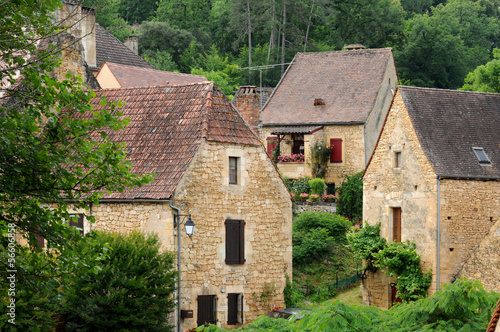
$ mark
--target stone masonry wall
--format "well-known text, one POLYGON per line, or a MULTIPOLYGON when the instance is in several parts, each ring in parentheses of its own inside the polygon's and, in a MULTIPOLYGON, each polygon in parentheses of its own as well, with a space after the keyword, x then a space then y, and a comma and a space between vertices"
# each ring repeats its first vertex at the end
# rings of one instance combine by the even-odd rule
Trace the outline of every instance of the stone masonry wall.
MULTIPOLYGON (((334 125, 330 126, 324 126, 323 130, 320 130, 310 135, 304 135, 305 155, 306 162, 298 164, 294 163, 289 164, 285 163, 277 165, 286 177, 297 178, 301 176, 311 176, 310 168, 307 164, 307 161, 310 157, 310 150, 313 143, 322 141, 329 146, 331 138, 342 138, 343 142, 343 162, 338 164, 328 162, 328 171, 325 177, 325 183, 335 183, 337 188, 341 184, 345 176, 354 174, 363 171, 365 166, 364 147, 363 125, 334 125)), ((278 127, 263 127, 263 134, 262 138, 265 143, 268 136, 273 136, 270 133, 278 127)), ((282 143, 281 148, 282 154, 291 154, 291 144, 282 143)), ((291 136, 286 136, 284 140, 290 140, 291 136)))
MULTIPOLYGON (((418 252, 422 258, 422 267, 424 271, 433 270, 433 283, 430 288, 430 293, 434 292, 436 288, 435 262, 436 252, 437 180, 433 170, 420 145, 402 98, 399 92, 395 98, 377 147, 363 178, 363 220, 370 225, 381 223, 381 236, 392 242, 393 231, 392 226, 393 208, 401 208, 402 212, 401 221, 402 232, 401 241, 411 240, 416 243, 418 252), (395 152, 401 152, 402 164, 400 168, 395 167, 395 152)), ((375 292, 371 300, 371 304, 384 308, 389 307, 390 289, 385 278, 370 280, 367 284, 380 290, 388 290, 383 292, 375 292)))
POLYGON ((500 181, 446 180, 442 180, 441 185, 441 278, 442 282, 449 283, 453 277, 465 276, 469 279, 481 281, 487 290, 500 292, 500 284, 498 276, 500 275, 500 233, 499 229, 500 209, 500 181))
POLYGON ((243 304, 244 323, 248 323, 262 314, 266 314, 272 306, 284 307, 283 291, 285 284, 285 275, 292 276, 292 202, 288 191, 262 146, 244 146, 216 143, 204 143, 201 147, 176 190, 174 204, 181 207, 181 214, 190 213, 196 225, 195 234, 190 238, 182 236, 182 309, 194 310, 194 319, 183 319, 183 329, 195 327, 197 314, 197 295, 216 295, 218 299, 217 304, 217 325, 227 327, 227 293, 242 293, 244 297, 243 304), (227 218, 245 220, 245 263, 241 265, 225 265, 225 222, 227 218), (238 184, 229 184, 228 161, 230 157, 238 157, 238 184), (267 303, 260 300, 259 295, 263 292, 266 283, 275 287, 275 292, 267 303))

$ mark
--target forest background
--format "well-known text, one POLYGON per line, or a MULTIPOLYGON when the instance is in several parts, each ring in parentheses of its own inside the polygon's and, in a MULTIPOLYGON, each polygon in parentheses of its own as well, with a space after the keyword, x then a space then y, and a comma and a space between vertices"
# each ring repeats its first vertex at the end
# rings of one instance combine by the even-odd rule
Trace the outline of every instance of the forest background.
POLYGON ((455 89, 463 87, 468 74, 478 67, 495 60, 494 49, 500 46, 500 0, 262 0, 86 0, 85 4, 95 8, 97 22, 121 40, 130 35, 139 36, 139 54, 158 69, 203 75, 218 84, 227 95, 233 95, 238 86, 247 84, 274 87, 297 52, 311 52, 341 50, 347 44, 361 44, 369 48, 392 47, 401 84, 428 87, 455 89), (263 70, 240 70, 244 67, 271 66, 263 70))

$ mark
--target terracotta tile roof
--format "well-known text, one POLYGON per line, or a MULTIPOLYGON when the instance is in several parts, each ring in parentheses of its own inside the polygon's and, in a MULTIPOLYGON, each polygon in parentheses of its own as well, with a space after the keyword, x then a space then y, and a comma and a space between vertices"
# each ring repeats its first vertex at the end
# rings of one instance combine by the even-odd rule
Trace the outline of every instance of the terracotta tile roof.
POLYGON ((140 87, 166 85, 182 85, 186 84, 206 82, 207 80, 204 76, 170 72, 154 69, 131 66, 109 62, 105 62, 113 74, 120 84, 122 88, 140 87))
POLYGON ((486 332, 493 332, 498 331, 498 330, 500 326, 498 322, 499 322, 500 318, 500 300, 499 300, 495 309, 494 310, 492 318, 487 328, 486 332))
POLYGON ((471 177, 500 178, 500 94, 485 93, 399 86, 400 91, 421 145, 437 175, 445 177, 471 177), (471 147, 482 147, 491 161, 491 166, 481 166, 471 147))
POLYGON ((303 125, 337 123, 363 123, 373 109, 388 64, 393 64, 392 48, 374 49, 310 53, 298 53, 295 57, 262 111, 263 126, 278 125, 303 125), (314 106, 315 99, 322 99, 326 105, 314 106))
POLYGON ((92 100, 95 109, 100 109, 99 100, 101 95, 105 95, 108 101, 122 100, 126 103, 121 110, 124 117, 130 118, 130 124, 122 131, 109 133, 111 140, 125 142, 133 168, 133 172, 139 174, 156 173, 155 180, 150 184, 121 193, 114 193, 103 197, 107 199, 169 199, 203 140, 240 144, 257 145, 261 144, 222 91, 211 82, 200 84, 124 89, 96 90, 97 97, 92 100))
POLYGON ((153 66, 137 55, 120 41, 98 24, 95 24, 96 36, 96 64, 97 68, 100 68, 104 62, 112 62, 114 63, 139 67, 155 69, 153 66))
POLYGON ((310 134, 310 133, 323 128, 322 126, 285 126, 287 127, 282 127, 275 129, 270 133, 274 135, 285 134, 292 134, 297 133, 310 134))

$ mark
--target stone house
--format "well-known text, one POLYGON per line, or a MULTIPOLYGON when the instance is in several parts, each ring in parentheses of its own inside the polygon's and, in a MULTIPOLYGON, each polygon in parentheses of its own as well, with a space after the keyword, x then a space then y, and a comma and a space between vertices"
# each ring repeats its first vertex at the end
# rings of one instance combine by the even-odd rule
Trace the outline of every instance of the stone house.
POLYGON ((261 137, 266 142, 268 154, 279 144, 280 155, 304 154, 305 162, 282 162, 278 164, 280 171, 287 177, 296 178, 312 174, 308 164, 312 143, 322 142, 329 147, 333 147, 324 181, 329 185, 329 192, 333 193, 336 186, 340 185, 344 177, 362 171, 374 147, 393 94, 398 78, 391 48, 378 49, 348 48, 343 51, 308 53, 298 53, 294 58, 261 112, 261 137))
MULTIPOLYGON (((421 258, 421 266, 424 271, 432 270, 432 283, 429 289, 430 296, 444 283, 449 283, 462 276, 482 282, 486 290, 499 292, 500 258, 498 254, 500 250, 500 126, 500 94, 482 93, 399 86, 396 92, 375 149, 366 167, 363 178, 363 218, 367 224, 381 223, 381 236, 390 241, 414 241, 421 258)), ((368 276, 363 289, 364 302, 388 309, 396 298, 395 288, 390 286, 393 280, 380 271, 368 276)))
POLYGON ((283 290, 285 286, 285 275, 292 276, 292 203, 291 196, 261 143, 220 89, 210 82, 185 85, 123 89, 98 90, 93 102, 95 109, 99 109, 99 95, 105 95, 108 101, 121 100, 126 103, 121 110, 131 123, 122 131, 110 133, 111 139, 125 142, 135 174, 154 173, 156 177, 152 183, 124 192, 105 195, 97 206, 91 206, 91 214, 95 216, 97 222, 91 225, 82 218, 80 227, 86 232, 92 229, 123 232, 138 230, 158 233, 165 249, 177 252, 177 239, 181 235, 181 290, 182 328, 186 330, 207 322, 223 327, 233 327, 247 323, 268 312, 270 306, 284 307, 283 290), (173 217, 177 213, 190 215, 195 224, 194 234, 189 238, 183 230, 176 234, 173 217), (267 289, 273 290, 268 302, 262 301, 259 295, 267 289))

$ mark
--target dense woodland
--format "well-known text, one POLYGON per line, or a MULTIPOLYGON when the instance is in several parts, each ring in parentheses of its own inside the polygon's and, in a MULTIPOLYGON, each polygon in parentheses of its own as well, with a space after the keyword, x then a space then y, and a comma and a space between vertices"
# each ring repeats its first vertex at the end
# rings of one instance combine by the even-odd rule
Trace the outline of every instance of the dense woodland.
POLYGON ((132 34, 139 35, 139 54, 159 69, 204 75, 218 84, 226 93, 233 94, 237 86, 244 84, 260 85, 260 70, 240 70, 249 67, 275 65, 262 71, 262 86, 275 86, 288 64, 297 52, 341 50, 347 44, 362 44, 369 48, 393 47, 401 84, 429 87, 457 89, 462 87, 467 74, 494 59, 494 48, 498 47, 500 37, 499 0, 296 0, 86 0, 86 4, 96 9, 97 22, 103 26, 120 39, 132 34))

